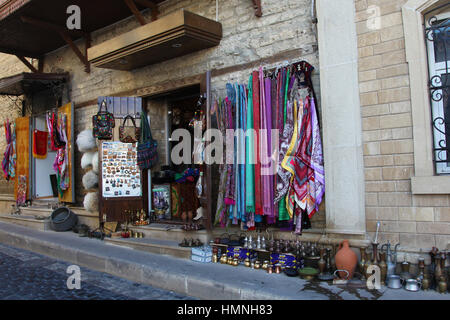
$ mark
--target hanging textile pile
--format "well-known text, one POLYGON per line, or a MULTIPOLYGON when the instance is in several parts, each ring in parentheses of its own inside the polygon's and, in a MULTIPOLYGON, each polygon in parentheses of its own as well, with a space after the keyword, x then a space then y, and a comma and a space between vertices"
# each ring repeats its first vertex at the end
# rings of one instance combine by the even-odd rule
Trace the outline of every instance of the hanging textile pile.
POLYGON ((242 229, 253 230, 257 224, 277 225, 284 230, 295 230, 298 235, 306 228, 310 228, 310 218, 317 212, 322 201, 325 189, 322 148, 318 118, 315 102, 315 95, 311 80, 311 74, 314 69, 308 62, 303 61, 286 67, 281 67, 270 73, 260 68, 251 74, 247 85, 241 84, 226 84, 227 96, 214 103, 218 128, 225 138, 225 163, 220 165, 220 180, 215 224, 224 227, 230 224, 241 224, 242 229), (235 136, 230 136, 231 131, 235 136))
POLYGON ((66 124, 67 118, 65 114, 59 114, 52 112, 51 114, 47 113, 46 118, 48 131, 50 136, 51 144, 51 150, 56 151, 56 155, 55 159, 53 163, 53 168, 56 173, 57 177, 57 186, 58 194, 62 197, 64 191, 68 189, 70 185, 68 167, 68 143, 66 131, 66 124))
POLYGON ((5 147, 4 157, 2 161, 2 167, 5 179, 9 181, 10 179, 14 179, 15 175, 16 157, 16 142, 15 123, 12 124, 12 130, 11 125, 8 118, 4 124, 6 143, 6 149, 5 147))

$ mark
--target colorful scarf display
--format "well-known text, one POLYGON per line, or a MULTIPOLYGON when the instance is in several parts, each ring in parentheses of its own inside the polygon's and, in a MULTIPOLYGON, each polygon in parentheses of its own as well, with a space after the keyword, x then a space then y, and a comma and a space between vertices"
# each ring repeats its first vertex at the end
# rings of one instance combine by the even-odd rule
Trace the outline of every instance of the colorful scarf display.
POLYGON ((300 234, 304 228, 310 228, 309 219, 318 211, 325 192, 323 158, 319 124, 310 74, 313 69, 308 63, 302 63, 276 69, 273 73, 269 74, 260 67, 258 71, 252 71, 247 84, 226 84, 227 97, 215 104, 217 126, 223 134, 235 134, 224 139, 225 152, 226 156, 225 163, 220 165, 220 175, 215 224, 224 227, 230 224, 239 225, 244 229, 253 230, 260 222, 269 225, 277 225, 284 230, 290 230, 300 234), (302 91, 308 89, 308 96, 302 99, 302 91), (272 133, 274 129, 278 131, 278 137, 272 133), (303 68, 307 65, 307 73, 303 68), (226 129, 234 129, 231 133, 226 129))
POLYGON ((14 179, 15 175, 16 155, 16 145, 15 126, 14 122, 11 131, 11 124, 8 118, 4 125, 6 141, 6 146, 4 154, 4 157, 2 161, 2 169, 6 180, 14 179))

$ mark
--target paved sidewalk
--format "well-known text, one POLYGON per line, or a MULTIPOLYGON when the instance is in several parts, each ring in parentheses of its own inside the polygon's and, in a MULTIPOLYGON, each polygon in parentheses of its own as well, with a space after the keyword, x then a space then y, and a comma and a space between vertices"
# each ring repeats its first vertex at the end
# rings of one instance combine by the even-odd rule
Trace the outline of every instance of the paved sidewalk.
POLYGON ((173 292, 134 282, 83 267, 80 268, 81 280, 79 289, 67 289, 67 280, 69 276, 67 269, 71 264, 66 262, 46 257, 29 251, 0 244, 0 284, 0 300, 190 300, 193 299, 173 292))
POLYGON ((450 294, 440 294, 434 291, 409 292, 404 290, 394 290, 383 287, 380 291, 336 286, 321 282, 311 282, 298 278, 290 278, 282 274, 268 274, 261 270, 252 270, 242 266, 236 267, 219 264, 202 264, 187 260, 174 258, 169 256, 153 254, 106 243, 96 239, 81 238, 72 232, 59 233, 38 231, 15 225, 0 222, 0 243, 18 247, 102 272, 137 282, 176 292, 183 295, 204 299, 239 300, 352 300, 378 300, 391 299, 414 300, 450 300, 450 294))

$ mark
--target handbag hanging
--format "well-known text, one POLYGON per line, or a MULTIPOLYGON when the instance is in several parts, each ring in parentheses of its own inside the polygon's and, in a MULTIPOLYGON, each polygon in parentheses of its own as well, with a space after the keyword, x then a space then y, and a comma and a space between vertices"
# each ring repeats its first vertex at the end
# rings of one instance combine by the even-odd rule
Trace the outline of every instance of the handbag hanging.
POLYGON ((112 139, 113 135, 113 129, 115 126, 115 122, 114 115, 107 111, 106 100, 103 100, 100 106, 99 110, 97 114, 93 116, 92 120, 93 124, 93 133, 94 137, 100 140, 108 140, 112 139), (105 107, 105 111, 102 111, 103 107, 105 107))
POLYGON ((141 136, 137 148, 137 162, 140 169, 149 169, 158 163, 159 157, 158 159, 157 142, 152 137, 151 131, 146 112, 142 110, 141 115, 141 136))
POLYGON ((124 143, 134 143, 139 141, 141 133, 141 128, 137 127, 135 121, 135 120, 131 115, 127 115, 124 119, 123 122, 119 128, 119 140, 124 143), (133 126, 125 126, 125 124, 128 119, 131 119, 133 126))

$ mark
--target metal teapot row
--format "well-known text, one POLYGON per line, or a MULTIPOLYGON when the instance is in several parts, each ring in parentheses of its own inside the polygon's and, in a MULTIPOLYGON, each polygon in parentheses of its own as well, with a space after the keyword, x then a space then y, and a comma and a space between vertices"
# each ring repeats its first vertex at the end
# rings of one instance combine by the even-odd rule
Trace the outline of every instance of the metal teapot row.
POLYGON ((298 255, 307 256, 319 256, 319 247, 317 243, 309 242, 302 242, 298 240, 266 240, 264 236, 259 235, 254 238, 250 235, 245 237, 243 247, 247 249, 265 250, 276 253, 294 253, 298 255))

